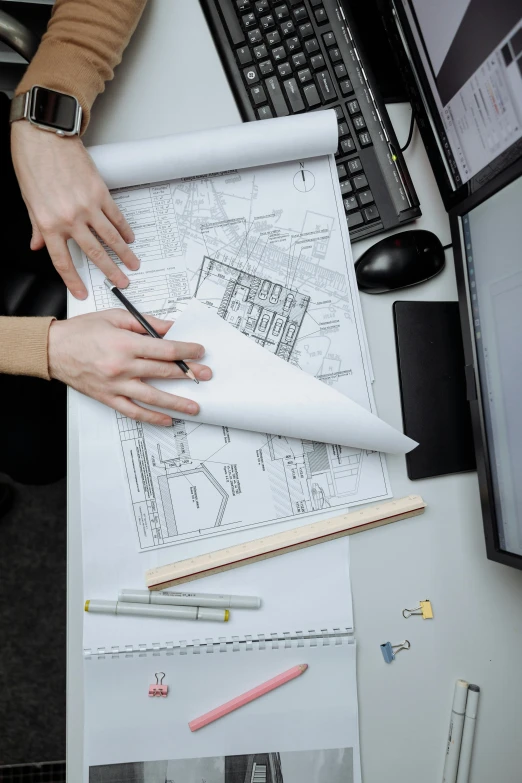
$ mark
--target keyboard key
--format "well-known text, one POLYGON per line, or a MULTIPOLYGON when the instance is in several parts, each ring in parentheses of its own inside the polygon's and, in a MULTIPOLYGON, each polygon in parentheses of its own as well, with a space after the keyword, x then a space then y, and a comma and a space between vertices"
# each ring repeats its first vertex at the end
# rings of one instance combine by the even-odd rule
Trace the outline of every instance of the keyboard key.
POLYGON ((319 70, 325 67, 325 62, 322 54, 320 54, 312 57, 310 62, 314 70, 319 70))
POLYGON ((353 117, 353 123, 356 130, 363 130, 366 128, 366 124, 363 116, 362 115, 358 115, 358 116, 353 117))
POLYGON ((269 3, 268 0, 257 0, 255 3, 256 12, 260 15, 262 14, 266 14, 270 9, 269 3))
POLYGON ((259 76, 257 70, 255 66, 251 66, 243 69, 243 74, 247 83, 253 84, 259 81, 259 76))
POLYGON ((308 13, 305 6, 303 5, 302 5, 296 8, 295 8, 293 12, 295 20, 298 22, 302 22, 307 19, 308 19, 308 13))
POLYGON ((374 198, 372 193, 370 189, 358 192, 358 196, 361 206, 365 206, 374 202, 374 198))
POLYGON ((312 83, 313 84, 309 84, 303 88, 303 92, 309 108, 312 108, 320 104, 321 102, 316 86, 312 83))
POLYGON ((320 25, 325 23, 328 22, 328 18, 325 9, 321 7, 314 11, 314 14, 318 25, 319 24, 320 25))
POLYGON ((276 77, 274 76, 265 80, 265 86, 268 94, 273 104, 277 116, 280 117, 289 115, 289 111, 287 106, 279 83, 276 77))
POLYGON ((337 171, 339 179, 343 179, 347 177, 347 172, 346 168, 344 164, 342 164, 337 166, 337 171))
POLYGON ((312 80, 312 76, 311 72, 309 68, 308 68, 298 71, 297 76, 299 80, 302 84, 304 84, 312 80))
POLYGON ((338 79, 341 79, 347 75, 347 71, 346 67, 343 63, 339 63, 341 64, 336 65, 334 69, 336 75, 338 79))
POLYGON ((251 44, 253 45, 258 43, 262 41, 262 36, 260 30, 256 28, 257 29, 249 30, 248 34, 248 38, 251 44))
POLYGON ((322 97, 323 102, 327 103, 328 102, 336 99, 337 97, 335 90, 328 71, 323 71, 319 73, 318 72, 317 76, 319 87, 322 97))
POLYGON ((252 56, 249 47, 245 46, 236 50, 236 54, 241 65, 246 65, 252 62, 252 56))
POLYGON ((287 5, 280 5, 274 8, 274 12, 278 21, 282 21, 289 17, 290 12, 287 5))
POLYGON ((261 73, 263 76, 267 76, 274 72, 274 69, 271 60, 267 60, 259 64, 259 69, 261 73))
POLYGON ((362 165, 359 158, 356 158, 351 160, 347 163, 350 173, 353 174, 357 173, 357 172, 362 170, 362 165))
POLYGON ((284 85, 289 103, 293 112, 302 111, 305 107, 298 87, 295 78, 292 78, 285 81, 284 85))
POLYGON ((354 188, 358 190, 364 188, 368 187, 368 182, 366 176, 364 175, 359 175, 355 177, 354 177, 352 181, 354 188))
POLYGON ((234 46, 238 46, 245 40, 245 36, 233 7, 228 0, 218 0, 221 10, 233 44, 234 46))
POLYGON ((284 38, 292 35, 296 32, 295 26, 291 20, 283 23, 280 27, 281 32, 284 38))
POLYGON ((351 81, 348 79, 346 79, 341 82, 340 83, 341 93, 342 91, 343 96, 345 96, 353 92, 353 87, 351 81))
POLYGON ((380 217, 379 212, 376 205, 371 206, 364 209, 364 214, 366 221, 371 221, 376 219, 380 217))
POLYGON ((273 15, 266 15, 268 16, 261 17, 260 21, 262 29, 266 32, 266 31, 270 30, 275 27, 275 21, 273 15))
POLYGON ((358 101, 354 99, 346 103, 346 106, 350 114, 350 115, 354 115, 360 112, 360 107, 358 101))
POLYGON ((289 38, 286 41, 286 45, 289 52, 295 51, 301 48, 301 43, 300 39, 296 36, 289 38))
POLYGON ((364 221, 363 217, 361 212, 353 212, 347 216, 348 228, 351 229, 361 225, 364 221))
POLYGON ((252 5, 251 0, 236 0, 236 4, 239 12, 242 13, 250 10, 250 9, 252 5))
POLYGON ((289 2, 292 7, 298 5, 302 4, 302 0, 289 0, 289 2))
POLYGON ((281 38, 278 31, 272 31, 268 33, 267 32, 266 39, 267 43, 271 46, 275 46, 281 42, 281 38))
POLYGON ((333 32, 329 32, 324 34, 323 33, 322 39, 323 38, 324 43, 327 47, 331 47, 336 45, 336 40, 335 36, 333 32))
POLYGON ((338 124, 338 134, 339 138, 341 138, 349 134, 349 128, 346 122, 342 122, 338 124))
POLYGON ((257 22, 256 17, 254 13, 250 13, 243 16, 242 15, 242 20, 243 26, 247 29, 252 27, 257 24, 257 22))
POLYGON ((263 106, 257 110, 258 119, 262 120, 263 119, 268 119, 273 117, 272 111, 271 110, 269 106, 263 106))
POLYGON ((341 149, 343 154, 348 154, 354 151, 355 151, 355 144, 353 138, 349 137, 351 138, 343 139, 341 142, 341 149))
POLYGON ((371 145, 372 143, 371 137, 368 131, 359 134, 358 138, 360 143, 362 147, 366 147, 371 145))
POLYGON ((295 54, 292 57, 292 62, 295 69, 301 68, 306 65, 306 58, 303 52, 295 54))
POLYGON ((280 76, 283 77, 289 76, 292 72, 292 70, 291 65, 287 62, 278 65, 278 71, 280 76))
POLYGON ((312 7, 316 7, 320 5, 321 5, 323 0, 310 0, 310 4, 312 7))
POLYGON ((251 96, 255 106, 263 103, 265 103, 267 99, 265 91, 261 85, 258 85, 250 89, 251 96))
POLYGON ((299 32, 302 38, 306 38, 314 34, 314 30, 312 25, 310 23, 306 23, 299 26, 299 32))
POLYGON ((345 209, 347 212, 351 212, 358 209, 359 207, 357 200, 355 196, 351 196, 349 197, 344 199, 343 201, 345 209))
POLYGON ((254 48, 254 55, 257 60, 263 59, 267 57, 268 55, 267 47, 263 44, 260 45, 254 48))
POLYGON ((337 47, 335 47, 328 50, 328 54, 332 63, 334 63, 338 62, 342 59, 342 55, 340 51, 337 47))
POLYGON ((280 61, 281 60, 286 59, 287 54, 285 49, 284 46, 280 46, 273 49, 272 52, 273 59, 276 61, 280 61))
POLYGON ((342 108, 339 106, 333 107, 336 114, 337 120, 343 120, 344 118, 344 116, 342 108))
POLYGON ((320 47, 318 42, 316 38, 315 37, 305 42, 305 48, 308 54, 311 55, 320 50, 320 47))
POLYGON ((341 194, 344 196, 352 193, 353 191, 352 185, 350 181, 351 180, 346 180, 342 182, 341 181, 340 186, 341 194))

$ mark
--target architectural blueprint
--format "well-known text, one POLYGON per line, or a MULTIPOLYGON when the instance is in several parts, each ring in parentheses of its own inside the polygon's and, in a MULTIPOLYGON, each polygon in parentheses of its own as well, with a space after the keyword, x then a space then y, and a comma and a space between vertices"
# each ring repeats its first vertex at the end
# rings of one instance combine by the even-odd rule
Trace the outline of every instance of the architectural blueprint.
MULTIPOLYGON (((369 410, 373 410, 370 368, 345 219, 333 156, 299 161, 112 191, 115 199, 135 233, 134 250, 142 261, 140 271, 131 274, 128 296, 140 310, 161 316, 174 315, 193 296, 216 310, 218 315, 275 355, 324 381, 369 410)), ((378 453, 176 420, 170 428, 142 424, 116 414, 129 492, 140 549, 149 549, 320 512, 337 513, 349 506, 390 496, 384 457, 378 453)), ((103 284, 103 274, 84 257, 96 309, 118 306, 118 302, 103 284)))

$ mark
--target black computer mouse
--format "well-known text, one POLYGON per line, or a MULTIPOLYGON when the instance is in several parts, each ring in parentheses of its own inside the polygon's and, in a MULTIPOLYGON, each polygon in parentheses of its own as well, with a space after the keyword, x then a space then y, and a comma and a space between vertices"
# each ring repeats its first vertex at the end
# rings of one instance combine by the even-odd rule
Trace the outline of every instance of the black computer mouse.
POLYGON ((355 265, 358 286, 361 291, 371 294, 385 293, 427 281, 439 273, 445 266, 445 254, 441 242, 433 233, 423 230, 409 230, 388 237, 376 243, 363 254, 355 265))

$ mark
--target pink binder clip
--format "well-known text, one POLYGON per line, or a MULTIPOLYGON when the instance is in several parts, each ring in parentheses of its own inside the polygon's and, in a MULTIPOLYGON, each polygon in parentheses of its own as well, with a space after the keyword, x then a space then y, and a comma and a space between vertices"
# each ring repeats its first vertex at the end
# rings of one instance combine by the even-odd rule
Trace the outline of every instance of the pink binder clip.
POLYGON ((156 680, 156 684, 149 685, 149 697, 159 696, 166 697, 168 693, 168 686, 162 684, 165 676, 165 672, 159 672, 155 674, 156 680), (160 680, 158 676, 162 675, 160 680))

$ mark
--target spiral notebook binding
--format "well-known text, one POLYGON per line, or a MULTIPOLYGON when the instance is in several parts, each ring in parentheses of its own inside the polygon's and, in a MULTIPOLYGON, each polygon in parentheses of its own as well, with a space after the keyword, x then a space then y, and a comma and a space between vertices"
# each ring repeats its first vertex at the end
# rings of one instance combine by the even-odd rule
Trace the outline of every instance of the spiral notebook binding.
POLYGON ((164 643, 154 642, 150 644, 127 645, 120 647, 116 646, 84 649, 84 658, 89 659, 96 659, 143 656, 178 655, 194 654, 198 655, 228 652, 247 652, 255 650, 267 650, 271 649, 311 647, 337 645, 354 643, 353 630, 348 628, 343 629, 335 628, 330 631, 322 628, 318 633, 314 630, 306 631, 288 632, 252 635, 247 635, 243 638, 238 636, 200 639, 173 641, 168 641, 164 643))

